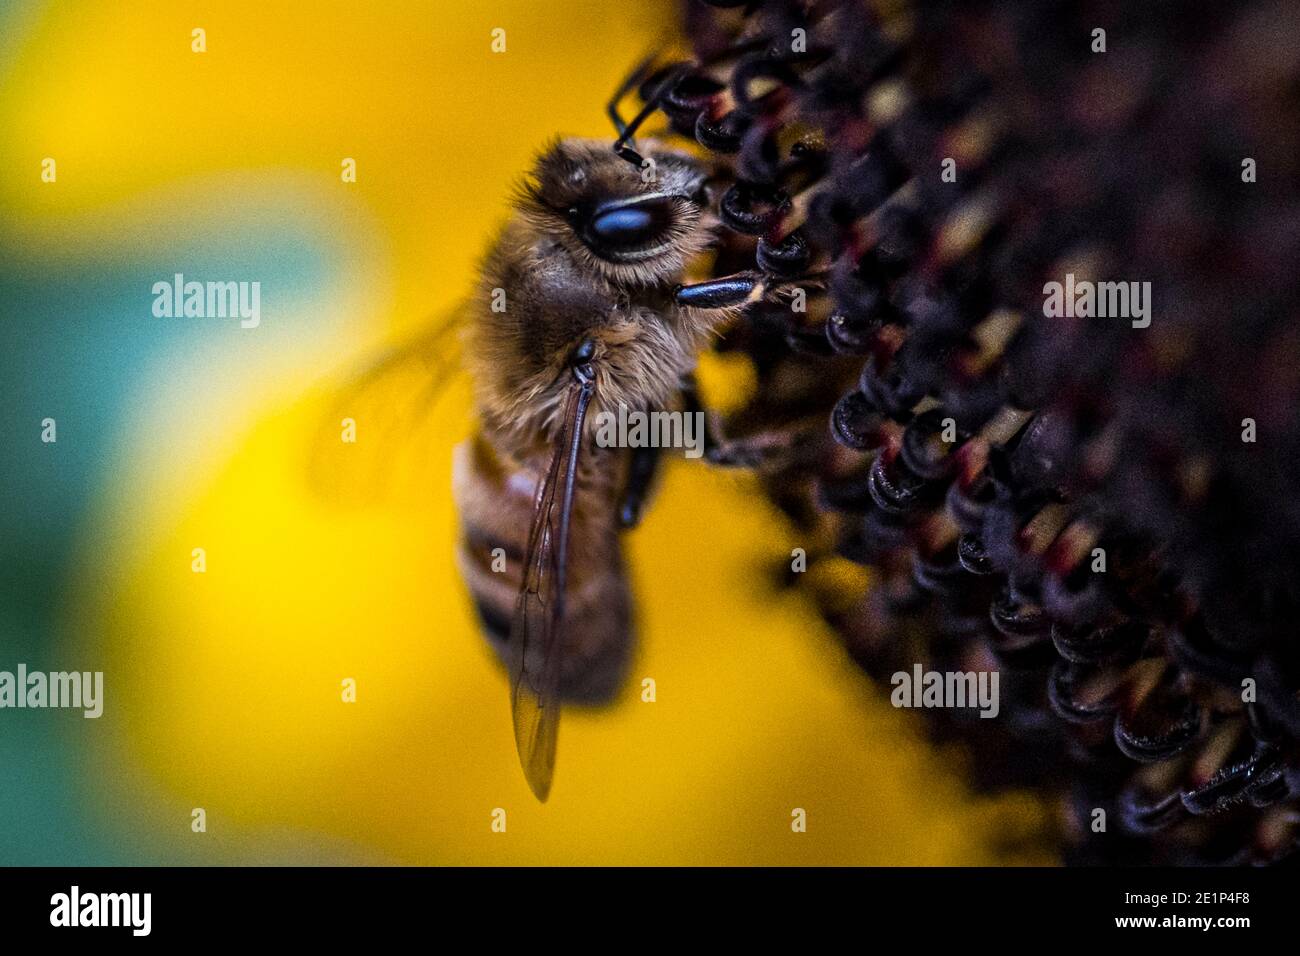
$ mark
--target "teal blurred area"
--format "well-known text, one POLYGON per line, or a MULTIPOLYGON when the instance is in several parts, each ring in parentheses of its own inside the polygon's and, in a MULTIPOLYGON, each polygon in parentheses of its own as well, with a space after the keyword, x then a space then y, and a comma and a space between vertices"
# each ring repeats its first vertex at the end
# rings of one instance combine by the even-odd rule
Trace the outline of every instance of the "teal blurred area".
MULTIPOLYGON (((345 249, 298 218, 272 215, 261 201, 250 200, 244 209, 207 210, 201 238, 184 238, 192 207, 176 207, 174 221, 153 224, 165 241, 125 243, 106 255, 69 255, 20 242, 9 230, 0 230, 0 409, 4 410, 4 454, 0 461, 0 670, 93 670, 102 653, 95 634, 66 633, 69 601, 84 584, 78 577, 96 557, 86 553, 88 534, 102 493, 133 467, 123 449, 146 446, 165 459, 170 448, 203 442, 183 421, 155 410, 157 396, 199 407, 239 390, 250 368, 257 379, 285 351, 300 355, 332 330, 333 317, 313 296, 330 294, 333 278, 346 274, 345 249), (155 318, 152 287, 179 272, 190 278, 259 281, 262 289, 262 319, 258 329, 240 329, 238 318, 155 318), (55 420, 56 442, 42 441, 42 421, 55 420)), ((77 711, 0 710, 0 864, 36 865, 157 862, 168 853, 150 832, 125 835, 105 817, 105 781, 87 778, 88 758, 112 729, 114 710, 110 705, 101 719, 87 720, 77 711)))

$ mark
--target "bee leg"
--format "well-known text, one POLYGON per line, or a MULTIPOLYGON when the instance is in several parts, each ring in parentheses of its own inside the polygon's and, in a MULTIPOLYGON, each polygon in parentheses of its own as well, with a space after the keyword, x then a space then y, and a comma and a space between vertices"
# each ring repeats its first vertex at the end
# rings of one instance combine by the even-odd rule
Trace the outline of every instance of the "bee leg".
POLYGON ((695 308, 713 309, 743 306, 761 297, 765 287, 763 278, 758 272, 743 272, 728 276, 676 287, 673 294, 676 305, 695 308))
POLYGON ((793 450, 796 444, 796 436, 788 433, 772 432, 763 432, 743 438, 718 441, 706 450, 706 459, 713 464, 725 467, 754 468, 767 464, 793 450))
POLYGON ((709 463, 724 467, 754 468, 769 463, 782 456, 797 451, 806 438, 806 433, 798 430, 777 430, 760 432, 743 438, 729 439, 722 436, 717 428, 713 415, 704 409, 693 376, 688 376, 683 384, 682 391, 685 413, 690 414, 701 414, 704 425, 704 457, 709 463))
POLYGON ((714 416, 703 407, 695 377, 692 373, 685 378, 681 392, 685 414, 691 416, 698 415, 703 423, 703 434, 704 456, 706 460, 716 464, 729 464, 731 457, 727 449, 729 443, 720 437, 714 416))
POLYGON ((703 425, 704 458, 711 463, 722 466, 733 467, 752 467, 760 462, 741 443, 723 438, 718 430, 714 415, 705 409, 699 395, 698 388, 693 375, 686 378, 682 388, 682 395, 684 410, 687 415, 699 415, 703 425))
POLYGON ((773 294, 810 286, 816 287, 825 280, 827 273, 817 272, 795 277, 782 277, 766 275, 753 270, 691 284, 678 285, 674 290, 674 301, 679 306, 716 309, 743 307, 773 294))
POLYGON ((627 480, 619 507, 618 517, 620 526, 625 529, 635 527, 639 522, 646 497, 655 477, 660 456, 660 449, 656 447, 639 447, 632 449, 627 480))

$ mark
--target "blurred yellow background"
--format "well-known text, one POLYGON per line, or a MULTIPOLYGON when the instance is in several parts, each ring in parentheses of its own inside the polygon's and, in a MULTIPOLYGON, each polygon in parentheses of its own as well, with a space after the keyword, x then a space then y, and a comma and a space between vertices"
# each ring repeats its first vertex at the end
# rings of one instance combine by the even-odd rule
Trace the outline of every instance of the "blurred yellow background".
MULTIPOLYGON (((676 9, 652 2, 337 3, 19 3, 0 16, 1 209, 16 289, 34 301, 67 302, 27 343, 51 368, 76 368, 62 392, 61 444, 80 441, 77 418, 99 407, 98 442, 52 610, 54 659, 106 671, 106 716, 61 725, 53 744, 65 749, 78 786, 68 809, 94 835, 64 851, 68 861, 618 864, 974 864, 1044 861, 1029 839, 1043 827, 1047 811, 1026 796, 972 797, 961 783, 962 755, 926 746, 912 715, 896 711, 846 660, 832 635, 797 597, 770 590, 763 571, 800 544, 744 477, 674 462, 642 527, 627 538, 642 623, 634 680, 614 709, 564 715, 554 791, 544 807, 532 799, 515 758, 505 678, 478 632, 451 560, 456 528, 449 490, 450 447, 471 428, 463 380, 438 407, 432 442, 396 459, 391 494, 378 503, 338 505, 310 494, 303 466, 332 381, 462 299, 528 159, 554 134, 609 136, 602 104, 632 62, 664 39, 676 9), (153 318, 149 287, 175 274, 262 282, 262 326, 250 331, 226 320, 153 318), (96 343, 69 366, 60 351, 93 329, 96 343), (655 678, 657 702, 640 702, 640 678, 655 678), (57 159, 57 183, 40 181, 43 158, 57 159), (191 809, 207 811, 207 833, 191 832, 191 809), (807 833, 791 832, 792 809, 807 810, 807 833), (356 704, 341 701, 342 679, 357 680, 356 704), (356 159, 357 183, 341 181, 341 161, 356 159), (507 833, 491 831, 493 809, 506 809, 507 833), (492 29, 506 30, 506 52, 491 52, 492 29), (193 28, 206 30, 206 53, 191 51, 193 28), (190 570, 196 547, 206 549, 207 573, 190 570)), ((19 814, 0 826, 68 826, 19 799, 19 814)), ((29 361, 22 396, 39 408, 43 374, 29 361)), ((15 855, 33 858, 33 838, 10 834, 15 855)), ((356 453, 386 458, 360 427, 356 453)))

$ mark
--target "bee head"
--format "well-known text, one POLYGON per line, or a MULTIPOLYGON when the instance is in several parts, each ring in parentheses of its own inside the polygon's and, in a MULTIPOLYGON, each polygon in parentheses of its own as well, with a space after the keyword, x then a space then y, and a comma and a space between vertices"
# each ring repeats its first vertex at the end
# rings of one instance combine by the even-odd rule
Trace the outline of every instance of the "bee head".
POLYGON ((708 173, 696 160, 684 154, 659 148, 646 140, 645 161, 639 169, 613 152, 607 142, 568 139, 559 141, 540 156, 521 198, 520 209, 535 225, 562 244, 581 265, 619 287, 651 286, 677 281, 689 258, 701 250, 708 241, 708 228, 704 221, 708 200, 705 190, 708 173))

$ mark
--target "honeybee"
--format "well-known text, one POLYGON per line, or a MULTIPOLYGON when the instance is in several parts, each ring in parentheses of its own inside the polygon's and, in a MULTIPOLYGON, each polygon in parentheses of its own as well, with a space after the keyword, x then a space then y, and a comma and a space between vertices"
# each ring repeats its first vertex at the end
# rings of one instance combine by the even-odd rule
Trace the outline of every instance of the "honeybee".
MULTIPOLYGON (((693 156, 648 139, 638 148, 632 137, 651 106, 624 125, 616 106, 631 84, 625 84, 608 107, 620 134, 616 142, 561 138, 541 154, 512 204, 510 216, 485 258, 474 294, 460 312, 465 365, 472 379, 478 431, 455 450, 452 485, 462 528, 457 560, 487 637, 509 669, 515 740, 528 785, 543 802, 551 790, 561 701, 600 703, 611 699, 624 681, 632 649, 633 604, 625 572, 620 532, 636 523, 654 475, 656 449, 599 447, 592 422, 599 411, 699 408, 688 382, 698 354, 718 325, 770 290, 758 272, 683 285, 688 262, 709 247, 717 222, 712 210, 717 174, 693 156)), ((440 337, 433 335, 381 364, 373 379, 420 358, 433 373, 440 337)), ((741 445, 711 438, 706 446, 709 459, 722 464, 746 464, 753 455, 741 445)))

